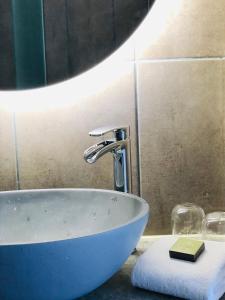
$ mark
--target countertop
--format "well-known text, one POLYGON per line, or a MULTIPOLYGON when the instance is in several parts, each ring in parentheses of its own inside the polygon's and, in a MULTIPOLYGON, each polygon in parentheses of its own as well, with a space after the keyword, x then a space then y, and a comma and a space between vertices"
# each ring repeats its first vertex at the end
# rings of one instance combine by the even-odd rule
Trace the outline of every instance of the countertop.
MULTIPOLYGON (((113 277, 100 287, 95 290, 87 295, 79 298, 79 300, 170 300, 177 300, 182 298, 178 298, 170 296, 147 291, 133 287, 131 284, 130 276, 134 265, 137 259, 151 244, 155 239, 160 237, 142 237, 140 241, 137 246, 137 250, 136 253, 132 254, 128 259, 120 271, 116 273, 113 277)), ((225 300, 225 295, 220 299, 225 300)))

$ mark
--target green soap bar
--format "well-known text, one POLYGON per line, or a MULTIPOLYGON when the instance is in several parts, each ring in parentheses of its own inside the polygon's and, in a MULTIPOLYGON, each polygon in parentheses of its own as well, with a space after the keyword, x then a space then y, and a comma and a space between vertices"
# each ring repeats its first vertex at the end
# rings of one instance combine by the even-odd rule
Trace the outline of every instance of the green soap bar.
POLYGON ((181 259, 189 261, 195 262, 202 252, 204 251, 205 247, 204 243, 203 241, 187 238, 179 238, 171 248, 170 247, 169 254, 171 258, 181 259))

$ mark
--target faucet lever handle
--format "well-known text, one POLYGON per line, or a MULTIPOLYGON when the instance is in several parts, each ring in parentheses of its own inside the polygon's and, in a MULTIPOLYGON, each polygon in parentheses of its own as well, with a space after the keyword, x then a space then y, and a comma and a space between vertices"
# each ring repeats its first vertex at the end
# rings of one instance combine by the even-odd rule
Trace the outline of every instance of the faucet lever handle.
POLYGON ((128 137, 129 135, 129 126, 104 126, 106 127, 101 127, 93 130, 89 132, 89 135, 92 136, 97 137, 102 136, 110 132, 113 132, 115 136, 118 131, 124 131, 128 137))

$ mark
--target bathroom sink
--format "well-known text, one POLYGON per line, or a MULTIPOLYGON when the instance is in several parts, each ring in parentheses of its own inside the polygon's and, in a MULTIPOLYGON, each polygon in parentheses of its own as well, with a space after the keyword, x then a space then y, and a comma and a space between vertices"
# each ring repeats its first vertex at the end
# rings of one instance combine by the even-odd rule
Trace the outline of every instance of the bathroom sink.
POLYGON ((148 204, 142 199, 134 195, 106 190, 82 189, 52 189, 48 190, 33 190, 0 192, 0 299, 13 300, 73 300, 91 291, 101 285, 120 269, 136 245, 145 228, 148 219, 149 209, 148 204))

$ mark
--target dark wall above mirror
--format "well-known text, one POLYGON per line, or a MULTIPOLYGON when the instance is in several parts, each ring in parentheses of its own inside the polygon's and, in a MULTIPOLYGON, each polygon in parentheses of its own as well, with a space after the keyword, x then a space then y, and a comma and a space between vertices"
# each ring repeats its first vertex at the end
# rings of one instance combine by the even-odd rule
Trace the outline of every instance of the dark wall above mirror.
POLYGON ((31 0, 0 0, 0 89, 15 89, 32 88, 58 82, 75 76, 87 70, 107 57, 126 40, 141 22, 153 4, 154 0, 31 0))

